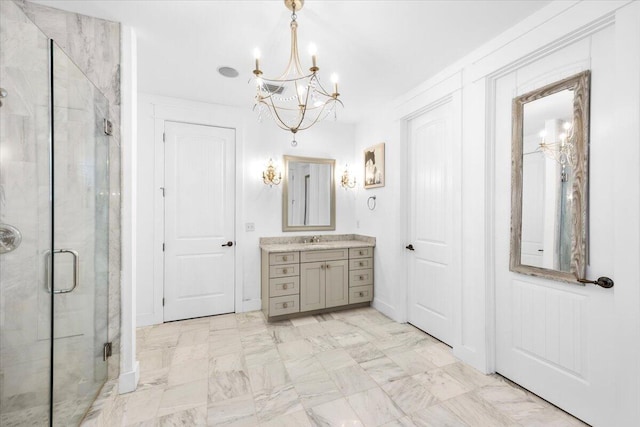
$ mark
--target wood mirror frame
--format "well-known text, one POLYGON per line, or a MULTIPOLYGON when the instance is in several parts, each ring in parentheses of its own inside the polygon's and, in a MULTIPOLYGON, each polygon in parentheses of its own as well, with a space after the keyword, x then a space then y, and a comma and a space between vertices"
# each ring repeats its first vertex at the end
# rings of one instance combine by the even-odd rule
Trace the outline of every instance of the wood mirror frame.
POLYGON ((590 79, 590 71, 586 71, 514 98, 512 105, 512 174, 510 270, 519 273, 572 283, 585 277, 588 254, 587 230, 588 194, 589 111, 590 79), (571 193, 572 203, 570 211, 571 237, 570 271, 563 271, 547 268, 522 264, 523 168, 524 136, 524 106, 528 103, 557 93, 565 90, 573 90, 573 120, 571 142, 573 146, 571 157, 571 172, 572 180, 571 193))

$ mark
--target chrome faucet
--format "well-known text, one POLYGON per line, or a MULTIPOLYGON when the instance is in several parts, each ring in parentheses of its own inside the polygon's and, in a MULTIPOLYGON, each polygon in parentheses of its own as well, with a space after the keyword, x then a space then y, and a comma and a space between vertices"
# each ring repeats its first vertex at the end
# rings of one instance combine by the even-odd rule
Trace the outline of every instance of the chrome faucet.
POLYGON ((311 242, 314 243, 319 243, 320 241, 320 237, 318 236, 314 236, 311 238, 311 242))

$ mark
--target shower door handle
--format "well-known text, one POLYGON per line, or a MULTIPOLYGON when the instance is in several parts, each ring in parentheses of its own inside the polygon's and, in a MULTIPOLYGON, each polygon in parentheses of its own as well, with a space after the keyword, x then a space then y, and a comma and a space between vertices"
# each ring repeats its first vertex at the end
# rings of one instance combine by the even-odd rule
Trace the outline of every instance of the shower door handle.
MULTIPOLYGON (((73 255, 73 275, 72 286, 69 288, 56 290, 52 290, 54 294, 58 294, 69 293, 76 289, 78 285, 79 275, 79 257, 78 252, 70 249, 60 249, 52 251, 54 255, 58 253, 60 254, 67 253, 73 255)), ((52 260, 51 251, 47 251, 45 257, 45 273, 46 275, 47 289, 50 294, 52 291, 51 281, 51 277, 50 273, 52 260)))

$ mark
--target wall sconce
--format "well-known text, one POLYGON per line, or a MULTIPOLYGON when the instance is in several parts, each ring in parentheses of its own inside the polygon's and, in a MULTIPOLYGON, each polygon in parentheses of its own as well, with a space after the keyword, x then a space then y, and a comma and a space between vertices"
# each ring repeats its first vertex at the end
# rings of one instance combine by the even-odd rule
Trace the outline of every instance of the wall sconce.
POLYGON ((341 178, 341 183, 342 187, 346 189, 350 188, 354 188, 356 184, 356 180, 355 176, 351 175, 348 169, 348 164, 345 164, 345 169, 341 178))
POLYGON ((271 187, 274 185, 279 185, 282 180, 282 174, 274 165, 272 159, 269 159, 268 165, 265 171, 263 171, 263 180, 264 184, 268 185, 271 187))

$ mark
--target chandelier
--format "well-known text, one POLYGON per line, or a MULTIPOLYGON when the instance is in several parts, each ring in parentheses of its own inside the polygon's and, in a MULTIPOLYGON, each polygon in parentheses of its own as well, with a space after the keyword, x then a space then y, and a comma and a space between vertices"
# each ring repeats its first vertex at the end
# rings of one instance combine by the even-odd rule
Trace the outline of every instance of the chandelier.
POLYGON ((329 116, 336 117, 336 104, 343 105, 339 99, 337 74, 332 75, 333 92, 329 93, 322 85, 318 76, 317 55, 315 47, 311 46, 312 65, 307 72, 303 71, 300 61, 298 52, 297 29, 298 25, 296 12, 303 8, 304 0, 284 0, 286 7, 292 12, 290 25, 291 33, 291 48, 289 60, 284 72, 278 77, 272 79, 264 77, 260 65, 260 52, 256 49, 255 56, 255 68, 253 72, 257 89, 254 108, 258 113, 258 120, 262 121, 263 113, 271 117, 280 128, 289 131, 293 134, 292 146, 297 146, 296 135, 298 131, 305 130, 329 116))
POLYGON ((574 149, 573 145, 573 125, 569 122, 564 122, 562 126, 563 132, 559 133, 555 139, 547 143, 547 134, 546 130, 542 130, 539 134, 541 140, 538 145, 538 151, 542 152, 547 157, 554 160, 561 165, 561 182, 567 182, 568 178, 566 169, 567 165, 572 166, 574 162, 572 157, 574 149))

